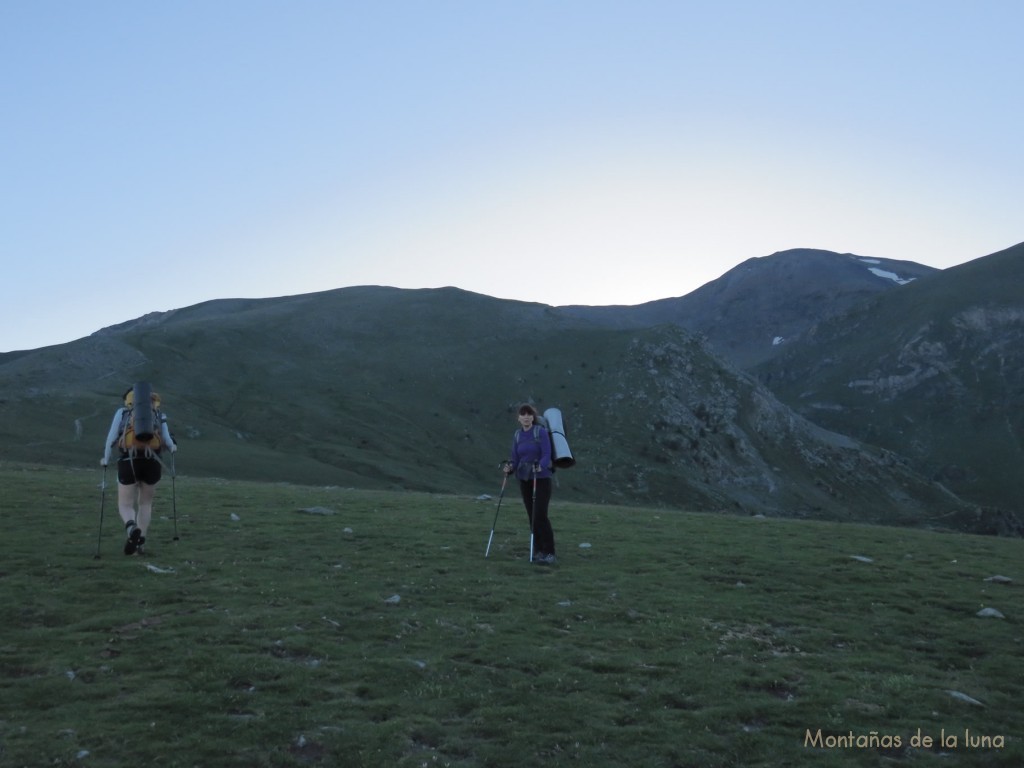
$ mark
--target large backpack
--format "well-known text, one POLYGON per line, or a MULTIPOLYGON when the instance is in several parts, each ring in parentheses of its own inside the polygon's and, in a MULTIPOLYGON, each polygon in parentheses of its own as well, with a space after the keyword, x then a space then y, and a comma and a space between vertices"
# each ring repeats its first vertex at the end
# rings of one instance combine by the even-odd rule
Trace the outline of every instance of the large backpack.
MULTIPOLYGON (((550 443, 552 462, 551 473, 555 472, 556 468, 568 468, 574 466, 575 462, 566 440, 560 411, 556 408, 548 408, 543 414, 536 417, 534 425, 531 431, 533 441, 539 443, 541 439, 539 426, 543 426, 547 431, 548 439, 550 443)), ((517 445, 524 433, 522 429, 517 429, 514 435, 514 440, 517 445)))
POLYGON ((118 445, 121 450, 133 454, 139 452, 158 452, 162 446, 162 414, 160 410, 160 396, 152 390, 148 382, 137 382, 126 395, 118 441, 118 445))

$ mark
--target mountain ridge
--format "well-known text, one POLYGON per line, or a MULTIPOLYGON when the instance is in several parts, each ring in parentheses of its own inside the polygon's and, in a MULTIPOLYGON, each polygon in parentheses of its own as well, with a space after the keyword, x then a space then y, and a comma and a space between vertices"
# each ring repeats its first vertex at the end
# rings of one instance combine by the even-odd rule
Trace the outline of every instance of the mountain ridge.
MULTIPOLYGON (((773 390, 788 380, 814 380, 818 369, 794 364, 790 351, 807 347, 852 310, 829 315, 828 298, 838 296, 862 312, 883 297, 954 291, 929 267, 907 285, 870 272, 861 257, 812 251, 810 256, 870 273, 868 299, 853 300, 856 290, 840 278, 810 297, 798 339, 785 347, 788 369, 745 372, 707 337, 672 322, 612 329, 606 321, 545 304, 498 299, 452 287, 414 290, 364 285, 270 299, 219 299, 107 327, 73 343, 0 357, 0 458, 93 464, 120 392, 135 379, 148 378, 161 391, 178 435, 183 439, 182 468, 188 472, 252 479, 422 490, 487 491, 514 427, 513 409, 522 400, 562 408, 579 467, 559 474, 563 494, 586 501, 656 504, 726 512, 894 523, 1020 533, 1011 506, 982 499, 996 510, 980 508, 948 491, 949 477, 929 471, 892 442, 829 420, 786 389, 785 405, 773 390)), ((763 266, 779 272, 780 262, 809 255, 789 252, 751 261, 729 280, 778 288, 763 279, 763 266)), ((908 275, 907 263, 871 260, 877 270, 908 275)), ((791 295, 779 290, 769 307, 791 295)))
POLYGON ((721 362, 703 341, 674 326, 617 332, 581 325, 542 305, 497 300, 456 290, 342 289, 298 298, 210 306, 103 333, 0 365, 1 408, 8 430, 0 450, 5 459, 93 462, 125 381, 142 377, 155 383, 182 444, 178 464, 189 472, 255 479, 437 491, 480 492, 496 481, 514 426, 514 407, 522 400, 563 408, 578 467, 558 474, 561 492, 572 498, 619 503, 647 502, 705 510, 921 524, 964 507, 958 499, 919 477, 892 456, 825 432, 792 413, 751 377, 721 362), (33 429, 35 442, 9 439, 33 429), (59 443, 67 446, 58 458, 50 450, 59 443), (72 424, 77 441, 67 443, 72 424), (827 469, 830 483, 817 476, 827 469))
POLYGON ((721 354, 740 367, 749 368, 773 357, 781 343, 791 343, 822 319, 840 314, 870 296, 940 271, 935 268, 906 261, 859 256, 806 248, 777 252, 769 256, 748 259, 712 281, 681 297, 661 299, 630 307, 588 307, 572 306, 558 308, 572 316, 620 328, 646 327, 654 324, 670 323, 707 337, 721 354))

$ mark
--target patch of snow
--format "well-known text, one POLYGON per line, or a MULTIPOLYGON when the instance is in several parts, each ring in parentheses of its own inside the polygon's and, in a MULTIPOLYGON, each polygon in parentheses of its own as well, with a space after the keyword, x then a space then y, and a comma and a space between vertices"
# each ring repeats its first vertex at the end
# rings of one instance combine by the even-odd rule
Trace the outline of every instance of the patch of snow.
POLYGON ((996 609, 991 607, 986 607, 977 612, 977 617, 1005 619, 1005 617, 1003 613, 996 609))
POLYGON ((903 285, 913 281, 916 278, 911 278, 907 279, 901 278, 895 273, 874 267, 872 267, 868 270, 880 278, 892 280, 898 284, 903 285))
POLYGON ((960 701, 977 706, 984 706, 984 704, 970 696, 959 691, 951 690, 947 690, 947 693, 952 697, 960 701))
POLYGON ((773 339, 772 344, 773 346, 777 346, 783 343, 784 341, 784 337, 780 336, 775 336, 773 339))
POLYGON ((309 507, 296 510, 296 512, 314 515, 323 515, 327 516, 336 514, 335 510, 329 508, 318 506, 309 507))
POLYGON ((871 264, 881 264, 880 260, 876 259, 866 258, 860 258, 859 260, 864 263, 871 264))

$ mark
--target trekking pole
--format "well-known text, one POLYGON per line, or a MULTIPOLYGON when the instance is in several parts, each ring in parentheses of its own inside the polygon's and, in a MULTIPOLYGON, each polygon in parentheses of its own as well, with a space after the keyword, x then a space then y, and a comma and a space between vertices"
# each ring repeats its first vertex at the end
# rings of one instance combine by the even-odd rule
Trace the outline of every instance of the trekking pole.
POLYGON ((485 553, 485 558, 488 557, 494 534, 497 519, 509 475, 505 473, 503 478, 497 506, 485 553))
POLYGON ((107 467, 104 463, 101 485, 101 501, 98 533, 97 538, 97 545, 94 559, 100 559, 100 551, 105 500, 106 476, 107 467))
POLYGON ((530 521, 530 555, 529 562, 532 563, 534 554, 534 539, 535 517, 537 494, 537 481, 538 465, 535 463, 532 468, 533 482, 530 521))
POLYGON ((178 542, 179 538, 177 524, 175 479, 176 475, 175 462, 175 452, 172 451, 171 456, 172 502, 173 519, 174 533, 173 540, 178 542))

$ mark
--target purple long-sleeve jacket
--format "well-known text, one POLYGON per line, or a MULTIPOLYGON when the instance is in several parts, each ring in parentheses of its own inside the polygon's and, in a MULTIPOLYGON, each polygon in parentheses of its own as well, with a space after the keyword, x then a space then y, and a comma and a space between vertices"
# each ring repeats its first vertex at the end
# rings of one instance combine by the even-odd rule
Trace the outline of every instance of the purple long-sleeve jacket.
POLYGON ((545 427, 539 424, 535 424, 528 430, 518 429, 515 433, 509 459, 516 475, 521 480, 527 480, 532 479, 532 465, 539 462, 540 470, 537 474, 538 478, 551 478, 552 457, 551 443, 548 431, 545 427))

